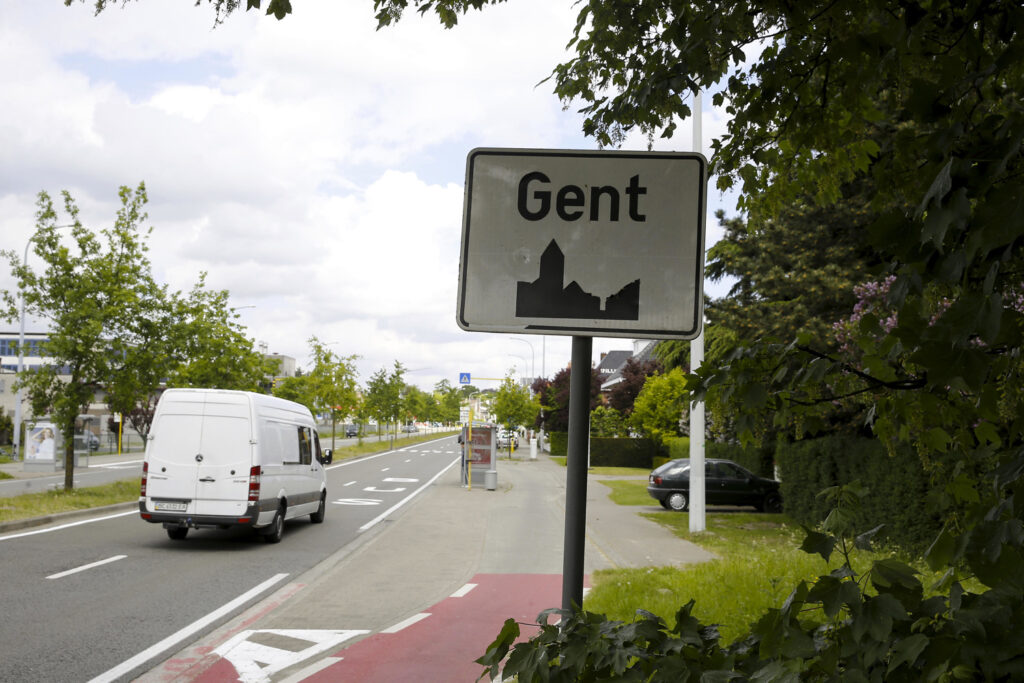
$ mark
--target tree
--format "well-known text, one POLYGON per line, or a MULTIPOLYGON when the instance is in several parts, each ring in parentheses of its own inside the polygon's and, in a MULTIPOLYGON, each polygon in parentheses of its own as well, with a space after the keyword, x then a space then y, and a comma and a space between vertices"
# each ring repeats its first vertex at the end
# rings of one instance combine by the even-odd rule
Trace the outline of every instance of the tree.
POLYGON ((621 371, 622 380, 613 386, 608 395, 608 405, 626 419, 632 412, 634 404, 648 377, 661 371, 662 367, 661 362, 655 359, 649 359, 641 362, 631 357, 626 362, 621 371))
POLYGON ((625 419, 614 407, 599 405, 590 413, 590 435, 594 437, 614 438, 628 436, 628 432, 625 419))
MULTIPOLYGON (((570 368, 564 368, 555 374, 554 378, 550 382, 537 380, 534 386, 541 389, 543 393, 538 393, 543 410, 545 429, 552 431, 568 431, 569 409, 569 398, 570 368)), ((592 411, 600 401, 600 378, 595 368, 590 368, 591 375, 588 411, 592 411)))
MULTIPOLYGON (((492 409, 497 422, 504 425, 510 433, 519 426, 532 423, 540 412, 540 402, 532 396, 529 389, 516 383, 511 375, 507 375, 502 381, 492 402, 492 409)), ((511 458, 512 444, 512 439, 509 439, 509 455, 511 458)))
MULTIPOLYGON (((397 424, 403 413, 402 391, 404 387, 404 368, 399 361, 395 361, 393 369, 389 374, 383 367, 373 374, 368 382, 365 399, 367 408, 380 424, 386 425, 392 423, 397 424)), ((394 434, 390 442, 394 445, 394 434)))
POLYGON ((686 375, 677 367, 667 373, 650 376, 636 399, 632 413, 628 420, 629 425, 642 434, 663 443, 669 438, 682 435, 683 415, 687 413, 691 395, 687 387, 686 375))
MULTIPOLYGON (((97 388, 109 385, 112 378, 136 361, 149 310, 159 307, 160 290, 152 278, 145 239, 149 231, 141 229, 147 197, 144 183, 133 190, 123 185, 118 192, 122 205, 112 226, 95 233, 80 223, 78 206, 68 192, 62 192, 64 211, 70 219, 71 246, 62 243, 57 211, 48 193, 40 192, 37 199, 36 230, 32 240, 35 256, 44 265, 38 273, 11 251, 3 252, 18 280, 27 313, 48 321, 49 339, 43 352, 48 361, 41 367, 19 377, 18 384, 25 387, 35 415, 51 414, 64 440, 65 490, 74 488, 74 433, 76 417, 93 401, 97 388)), ((12 321, 18 314, 13 293, 4 290, 5 317, 12 321)))
POLYGON ((359 356, 353 355, 340 357, 330 350, 314 335, 308 340, 313 360, 313 367, 305 377, 313 415, 331 415, 331 439, 332 449, 335 441, 337 420, 348 415, 356 403, 357 371, 354 364, 359 356))
POLYGON ((457 387, 453 387, 448 381, 443 379, 434 386, 434 395, 438 405, 438 410, 437 419, 446 424, 453 424, 458 422, 460 418, 461 392, 457 387))

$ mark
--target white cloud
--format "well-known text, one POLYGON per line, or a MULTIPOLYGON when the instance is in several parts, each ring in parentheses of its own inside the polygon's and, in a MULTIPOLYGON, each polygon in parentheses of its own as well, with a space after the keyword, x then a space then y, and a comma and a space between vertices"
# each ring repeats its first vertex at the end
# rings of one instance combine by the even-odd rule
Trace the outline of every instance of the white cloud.
MULTIPOLYGON (((33 229, 35 193, 69 189, 78 201, 86 224, 97 229, 113 221, 118 185, 148 184, 153 271, 175 289, 188 289, 205 270, 210 286, 228 289, 253 337, 306 363, 308 337, 315 335, 341 355, 358 354, 363 378, 399 359, 410 371, 410 379, 424 387, 467 370, 478 376, 501 376, 513 364, 526 373, 527 361, 551 375, 569 359, 569 339, 527 337, 532 349, 503 335, 464 333, 454 324, 465 157, 476 146, 594 148, 579 132, 580 117, 564 110, 547 84, 536 86, 562 58, 576 16, 571 0, 521 0, 470 13, 450 32, 412 10, 399 25, 376 32, 371 2, 302 2, 284 22, 242 11, 214 30, 210 8, 171 0, 144 0, 94 16, 90 4, 0 2, 0 87, 6 98, 0 113, 0 225, 4 246, 20 254, 33 229)), ((598 340, 594 351, 629 347, 628 340, 598 340)), ((714 114, 705 118, 705 138, 725 125, 714 114)), ((14 284, 4 268, 0 289, 14 284)), ((627 146, 643 150, 645 140, 627 146)))

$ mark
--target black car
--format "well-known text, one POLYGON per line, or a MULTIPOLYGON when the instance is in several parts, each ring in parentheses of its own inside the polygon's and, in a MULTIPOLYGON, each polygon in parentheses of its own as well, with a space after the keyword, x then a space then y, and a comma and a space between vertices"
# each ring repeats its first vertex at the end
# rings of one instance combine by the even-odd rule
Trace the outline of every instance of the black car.
MULTIPOLYGON (((777 481, 756 476, 737 464, 727 460, 707 459, 705 463, 705 503, 717 505, 751 505, 759 510, 776 513, 782 511, 782 500, 777 481)), ((664 508, 679 511, 687 510, 690 502, 689 487, 690 459, 675 459, 657 468, 651 472, 647 489, 650 496, 657 500, 664 508)))
POLYGON ((345 427, 345 437, 356 437, 358 434, 358 428, 354 425, 349 425, 345 427))

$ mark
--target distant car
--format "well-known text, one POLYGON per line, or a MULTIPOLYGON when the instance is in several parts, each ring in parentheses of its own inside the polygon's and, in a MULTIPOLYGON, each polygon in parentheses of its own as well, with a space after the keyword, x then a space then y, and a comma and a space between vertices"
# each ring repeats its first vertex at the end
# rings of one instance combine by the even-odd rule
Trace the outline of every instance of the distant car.
POLYGON ((345 427, 345 437, 356 437, 358 434, 358 428, 354 425, 349 425, 345 427))
MULTIPOLYGON (((705 503, 719 505, 752 505, 760 511, 777 513, 782 511, 782 499, 777 481, 756 476, 732 461, 708 458, 705 462, 705 503)), ((685 512, 690 506, 690 459, 673 460, 653 470, 649 475, 648 494, 667 509, 685 512)))
POLYGON ((99 437, 89 431, 86 434, 87 446, 90 451, 94 451, 98 450, 100 443, 99 437))
POLYGON ((514 448, 519 448, 519 442, 518 435, 515 431, 510 433, 503 430, 497 435, 497 448, 509 448, 510 437, 514 448))
POLYGON ((415 433, 419 431, 417 426, 414 424, 407 424, 402 426, 402 431, 408 433, 415 433))

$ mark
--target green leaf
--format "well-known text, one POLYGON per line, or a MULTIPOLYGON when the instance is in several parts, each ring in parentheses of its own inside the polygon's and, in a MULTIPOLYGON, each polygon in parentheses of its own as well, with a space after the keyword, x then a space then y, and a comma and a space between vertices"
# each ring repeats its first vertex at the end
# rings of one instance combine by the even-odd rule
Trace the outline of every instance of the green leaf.
POLYGON ((922 634, 914 634, 900 641, 893 650, 893 654, 886 673, 891 675, 893 671, 904 664, 912 665, 928 645, 929 641, 928 637, 922 634))
POLYGON ((800 547, 801 550, 809 554, 819 554, 826 562, 829 561, 831 555, 838 540, 833 536, 810 530, 805 528, 806 534, 804 539, 800 547))

